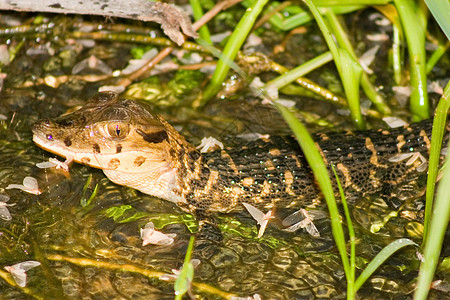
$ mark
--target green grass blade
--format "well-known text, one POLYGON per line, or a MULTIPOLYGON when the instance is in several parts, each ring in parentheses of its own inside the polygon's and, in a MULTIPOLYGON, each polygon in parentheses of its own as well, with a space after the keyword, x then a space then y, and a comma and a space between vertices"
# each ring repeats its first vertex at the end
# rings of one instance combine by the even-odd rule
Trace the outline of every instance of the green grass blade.
POLYGON ((317 149, 314 141, 302 123, 284 106, 275 102, 276 107, 293 132, 304 154, 307 161, 313 172, 326 201, 329 210, 333 235, 339 252, 341 257, 346 275, 350 274, 350 269, 348 257, 346 250, 346 245, 344 232, 340 220, 339 212, 328 172, 323 160, 317 149))
POLYGON ((401 52, 401 39, 400 30, 396 24, 393 24, 393 34, 392 55, 392 60, 394 75, 395 84, 400 86, 401 82, 402 67, 401 52))
MULTIPOLYGON (((200 19, 203 15, 203 11, 199 0, 189 0, 189 2, 193 11, 193 16, 196 21, 200 19)), ((199 33, 199 37, 204 40, 209 44, 212 45, 212 42, 210 37, 210 33, 208 28, 207 25, 202 25, 198 31, 199 33)))
POLYGON ((346 276, 347 280, 347 299, 354 299, 356 294, 355 283, 355 273, 356 265, 355 261, 356 257, 356 238, 353 225, 352 223, 350 211, 347 204, 345 195, 338 176, 336 172, 335 168, 332 164, 332 169, 337 183, 343 207, 348 229, 349 233, 350 245, 350 273, 346 276))
POLYGON ((447 113, 450 107, 450 83, 448 83, 444 90, 444 93, 440 100, 436 109, 432 132, 431 146, 429 160, 429 170, 427 180, 427 186, 426 201, 424 221, 424 242, 428 237, 431 214, 433 205, 433 200, 438 169, 442 141, 447 118, 447 113))
POLYGON ((394 253, 400 249, 406 246, 413 245, 418 245, 409 239, 403 238, 392 242, 381 250, 376 256, 366 267, 357 279, 355 283, 356 292, 370 276, 375 272, 377 268, 381 265, 394 253))
POLYGON ((345 71, 341 74, 342 82, 345 92, 346 93, 352 120, 356 128, 360 130, 365 128, 364 120, 361 113, 360 104, 359 89, 360 81, 362 73, 362 68, 359 64, 350 54, 347 50, 343 48, 339 48, 342 66, 345 71))
POLYGON ((183 296, 190 288, 191 283, 193 280, 194 272, 194 268, 191 262, 191 258, 194 246, 195 236, 191 236, 186 253, 185 258, 182 269, 181 268, 180 273, 177 278, 174 285, 175 295, 175 300, 181 300, 183 296))
POLYGON ((332 60, 331 53, 328 51, 312 59, 297 67, 282 75, 277 77, 266 84, 264 88, 266 89, 270 88, 274 88, 279 89, 293 82, 298 78, 323 65, 332 60))
MULTIPOLYGON (((276 14, 269 19, 270 23, 274 26, 283 31, 288 31, 300 26, 309 22, 313 19, 309 12, 297 5, 291 5, 282 11, 285 12, 290 16, 285 18, 282 13, 276 14)), ((364 8, 364 5, 362 5, 358 4, 346 6, 344 5, 334 5, 329 8, 336 14, 344 14, 348 13, 364 8)), ((280 4, 277 2, 272 2, 269 6, 266 11, 270 11, 276 8, 280 4)))
MULTIPOLYGON (((450 216, 450 194, 447 189, 450 185, 450 168, 446 168, 444 168, 444 173, 438 188, 433 213, 430 224, 430 227, 425 237, 424 260, 421 264, 419 273, 419 277, 416 290, 414 296, 416 300, 426 299, 428 294, 429 290, 439 258, 445 233, 447 228, 450 216)), ((447 109, 446 111, 442 110, 436 115, 435 122, 441 122, 442 115, 447 116, 450 100, 450 83, 448 83, 444 91, 444 94, 438 106, 443 102, 446 102, 442 106, 447 109), (437 117, 441 120, 436 121, 437 117)), ((427 194, 427 210, 428 208, 428 198, 433 195, 428 189, 427 194)), ((446 164, 448 164, 450 159, 447 154, 446 164)), ((435 128, 433 126, 433 140, 435 128)), ((430 155, 430 169, 431 167, 431 157, 430 155)), ((429 180, 428 184, 431 184, 429 180)))
POLYGON ((450 24, 449 20, 450 12, 450 1, 442 0, 444 1, 429 0, 425 0, 425 2, 432 14, 434 18, 437 22, 447 37, 448 40, 450 40, 450 24))
POLYGON ((410 103, 411 111, 413 115, 413 121, 418 121, 429 118, 429 104, 427 91, 426 72, 425 39, 425 25, 419 9, 413 0, 394 0, 394 2, 400 17, 404 33, 405 33, 408 49, 410 64, 410 86, 411 92, 410 103))
POLYGON ((426 68, 427 74, 431 72, 434 67, 439 60, 446 52, 450 46, 450 42, 445 43, 447 44, 439 44, 438 47, 428 59, 426 68))
MULTIPOLYGON (((268 0, 258 0, 254 1, 253 5, 247 9, 244 15, 241 19, 233 32, 226 45, 223 52, 223 56, 229 60, 233 60, 250 32, 258 16, 261 12, 268 0)), ((209 84, 206 88, 200 106, 205 105, 219 90, 229 71, 229 65, 221 58, 218 62, 214 73, 209 84)))
MULTIPOLYGON (((349 64, 349 59, 352 59, 350 55, 345 54, 345 52, 339 49, 333 39, 332 34, 329 29, 314 3, 312 0, 305 0, 305 1, 314 17, 321 31, 333 56, 337 69, 340 75, 341 81, 343 83, 348 103, 352 113, 352 120, 357 128, 361 130, 364 126, 364 123, 360 113, 359 104, 359 84, 354 86, 353 82, 357 79, 358 83, 360 78, 357 74, 359 72, 348 72, 344 68, 354 64, 352 63, 349 64), (354 91, 355 87, 358 91, 354 91), (351 83, 346 82, 351 80, 351 83)), ((325 9, 325 15, 331 17, 335 15, 329 9, 325 9)))
MULTIPOLYGON (((348 37, 343 27, 336 16, 331 10, 327 10, 325 15, 332 31, 340 47, 347 50, 350 55, 354 59, 355 63, 359 65, 358 58, 348 37)), ((379 112, 384 115, 390 115, 391 111, 389 107, 386 103, 381 94, 377 92, 375 88, 370 81, 366 73, 362 72, 358 77, 361 77, 361 85, 366 95, 377 108, 379 112)), ((357 98, 352 101, 349 100, 349 106, 352 113, 353 119, 361 119, 359 104, 359 91, 353 90, 358 88, 356 85, 351 91, 352 94, 358 92, 357 98)), ((347 78, 343 79, 343 85, 345 86, 347 78)), ((344 72, 344 76, 352 77, 345 72, 344 72)), ((360 123, 358 129, 362 129, 360 123)), ((358 120, 353 122, 357 124, 358 120)))

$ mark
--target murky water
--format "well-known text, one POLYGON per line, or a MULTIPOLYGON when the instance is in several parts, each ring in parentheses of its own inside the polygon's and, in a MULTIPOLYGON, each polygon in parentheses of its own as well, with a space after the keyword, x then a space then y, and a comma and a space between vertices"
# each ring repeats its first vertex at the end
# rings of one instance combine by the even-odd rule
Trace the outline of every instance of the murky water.
MULTIPOLYGON (((109 49, 103 58, 118 68, 126 65, 111 54, 129 49, 133 45, 98 43, 98 48, 83 48, 80 53, 60 41, 49 43, 55 54, 28 55, 25 49, 42 47, 43 43, 28 40, 10 66, 1 70, 8 74, 0 97, 0 112, 5 118, 0 121, 0 194, 10 196, 8 209, 13 220, 0 220, 0 267, 28 260, 38 260, 42 265, 28 271, 28 285, 23 289, 0 278, 0 290, 4 299, 67 299, 174 299, 173 283, 160 280, 160 276, 182 266, 190 235, 186 225, 193 222, 182 210, 167 202, 112 183, 98 170, 74 164, 70 171, 70 178, 52 169, 38 169, 35 164, 55 156, 36 147, 31 140, 31 124, 40 118, 56 116, 83 102, 93 95, 98 85, 74 79, 54 89, 38 81, 48 75, 57 76, 70 73, 71 64, 65 65, 64 53, 73 52, 72 64, 81 60, 103 47, 117 47, 122 50, 109 49), (175 243, 167 246, 143 245, 138 230, 150 220, 157 225, 168 224, 162 230, 166 233, 176 233, 175 243), (16 189, 4 189, 10 184, 21 184, 26 175, 37 178, 42 195, 35 195, 16 189), (90 204, 85 203, 94 192, 97 184, 99 189, 90 204)), ((314 222, 322 237, 313 239, 305 230, 287 234, 271 225, 260 240, 256 238, 257 230, 255 223, 246 213, 218 216, 219 236, 198 236, 193 256, 201 261, 195 272, 193 293, 204 299, 218 299, 232 295, 249 296, 258 293, 264 299, 284 299, 345 298, 346 281, 340 258, 334 246, 329 222, 326 218, 314 222)), ((392 216, 393 211, 384 200, 374 197, 356 200, 351 207, 358 239, 356 263, 360 271, 388 242, 400 237, 417 238, 421 230, 421 199, 411 200, 392 216)), ((160 109, 172 119, 180 121, 184 118, 190 121, 177 123, 190 139, 196 143, 201 136, 214 135, 219 138, 229 131, 259 131, 254 128, 255 120, 265 124, 268 116, 280 127, 274 112, 265 108, 249 115, 237 101, 207 108, 212 115, 180 116, 181 109, 160 109)), ((413 248, 398 253, 379 269, 358 294, 365 299, 404 299, 410 297, 417 274, 418 261, 413 248)), ((442 294, 435 292, 430 298, 441 299, 442 294)), ((449 274, 437 274, 445 281, 449 274)), ((10 278, 6 272, 2 271, 1 278, 10 278)), ((319 103, 317 110, 323 110, 323 105, 319 103)))

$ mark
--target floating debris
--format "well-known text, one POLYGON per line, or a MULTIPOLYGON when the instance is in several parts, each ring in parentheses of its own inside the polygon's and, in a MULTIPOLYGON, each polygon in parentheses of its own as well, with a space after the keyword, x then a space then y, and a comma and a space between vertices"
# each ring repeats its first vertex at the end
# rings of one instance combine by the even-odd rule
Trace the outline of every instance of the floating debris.
POLYGON ((390 128, 394 128, 401 127, 407 125, 407 122, 397 117, 384 117, 383 120, 390 128))
POLYGON ((7 204, 6 202, 10 200, 10 197, 6 195, 0 194, 0 219, 2 219, 6 221, 8 221, 12 220, 12 217, 7 207, 8 206, 13 206, 16 204, 7 204))
POLYGON ((81 61, 74 66, 72 70, 72 74, 78 74, 84 71, 90 70, 95 71, 95 70, 107 75, 111 75, 112 73, 112 69, 105 63, 104 62, 93 55, 91 55, 91 56, 81 61))
POLYGON ((28 176, 23 179, 23 185, 17 184, 10 184, 4 189, 20 189, 28 193, 38 195, 42 193, 39 189, 38 187, 38 183, 36 179, 32 177, 28 176))
POLYGON ((215 150, 218 148, 223 149, 223 143, 212 137, 207 137, 209 138, 204 137, 201 141, 200 145, 195 148, 200 149, 200 153, 204 153, 215 150))
POLYGON ((388 161, 393 162, 399 162, 408 159, 408 161, 404 164, 408 166, 414 164, 417 160, 418 162, 419 159, 420 163, 415 169, 419 172, 425 172, 428 166, 428 162, 426 158, 419 152, 412 152, 410 153, 405 153, 397 154, 389 158, 388 161))
POLYGON ((379 45, 375 45, 375 46, 371 48, 360 56, 358 60, 361 66, 367 74, 373 74, 373 70, 369 67, 374 60, 377 53, 380 47, 379 45))
POLYGON ((328 215, 324 212, 320 211, 308 211, 303 208, 297 211, 285 218, 281 223, 285 226, 290 226, 283 230, 290 232, 294 232, 303 227, 312 237, 320 237, 320 234, 313 222, 313 220, 324 218, 328 215))
POLYGON ((140 233, 141 237, 143 240, 143 246, 145 246, 149 244, 160 245, 169 245, 173 243, 176 236, 176 234, 166 234, 159 231, 155 230, 153 222, 149 222, 144 226, 145 227, 140 229, 140 233))
POLYGON ((11 274, 15 281, 17 285, 21 287, 25 287, 26 285, 27 278, 26 271, 30 270, 31 269, 40 265, 41 263, 37 261, 26 261, 10 266, 5 266, 4 269, 11 273, 11 274))
POLYGON ((182 295, 187 292, 191 299, 196 299, 195 295, 192 292, 192 284, 194 273, 194 269, 200 264, 200 260, 196 259, 191 259, 187 264, 183 264, 182 268, 178 269, 172 269, 173 274, 163 274, 159 279, 166 281, 175 281, 174 289, 176 295, 182 295))
POLYGON ((243 203, 243 204, 247 210, 251 215, 257 222, 257 224, 261 226, 260 227, 257 238, 261 238, 264 233, 268 223, 271 218, 273 218, 273 214, 274 214, 273 210, 271 210, 265 214, 262 211, 255 207, 249 204, 245 203, 243 203))
MULTIPOLYGON (((173 274, 164 274, 160 276, 160 279, 166 281, 173 281, 177 279, 180 274, 183 267, 179 269, 173 269, 171 270, 173 274)), ((198 259, 191 259, 189 262, 195 270, 195 268, 202 262, 198 259)))
POLYGON ((392 89, 395 93, 395 96, 397 100, 402 107, 406 106, 407 103, 411 93, 410 88, 409 86, 393 86, 392 89))
POLYGON ((66 172, 69 172, 69 164, 73 161, 73 157, 69 156, 68 156, 66 160, 63 162, 62 162, 55 158, 48 158, 50 159, 46 162, 37 163, 36 166, 39 168, 51 168, 55 167, 57 169, 61 169, 66 172))

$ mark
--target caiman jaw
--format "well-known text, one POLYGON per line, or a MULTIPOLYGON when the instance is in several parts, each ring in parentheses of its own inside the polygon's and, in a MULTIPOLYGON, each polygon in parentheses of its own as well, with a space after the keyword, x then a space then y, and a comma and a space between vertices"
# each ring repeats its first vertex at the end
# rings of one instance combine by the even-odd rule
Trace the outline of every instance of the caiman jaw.
POLYGON ((131 187, 146 193, 178 202, 183 200, 177 191, 178 187, 177 170, 179 166, 175 160, 173 149, 182 147, 188 149, 193 148, 168 124, 162 121, 142 104, 126 99, 120 99, 114 92, 101 93, 79 110, 67 115, 51 120, 43 120, 34 124, 32 128, 34 142, 43 149, 64 157, 71 158, 76 162, 102 169, 113 182, 131 187))

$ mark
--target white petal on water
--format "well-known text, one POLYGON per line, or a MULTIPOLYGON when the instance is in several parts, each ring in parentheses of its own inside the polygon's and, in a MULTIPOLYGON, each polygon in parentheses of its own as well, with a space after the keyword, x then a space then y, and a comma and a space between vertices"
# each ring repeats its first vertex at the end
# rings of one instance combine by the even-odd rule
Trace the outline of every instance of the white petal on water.
POLYGON ((33 190, 38 189, 38 184, 37 180, 33 177, 28 176, 23 179, 23 186, 30 190, 33 190))
POLYGON ((305 229, 311 236, 316 237, 320 237, 320 234, 313 222, 314 219, 319 219, 323 218, 327 216, 327 214, 321 211, 308 211, 304 209, 299 209, 301 210, 295 212, 284 219, 281 223, 285 226, 291 226, 284 229, 284 231, 293 232, 301 228, 305 228, 305 229))
POLYGON ((258 225, 261 225, 264 219, 265 215, 262 211, 255 207, 249 204, 245 203, 243 203, 244 206, 253 218, 254 219, 256 220, 258 225))
POLYGON ((20 184, 10 184, 4 189, 22 189, 22 190, 26 189, 25 186, 24 186, 20 184))
POLYGON ((9 272, 10 272, 15 281, 17 285, 21 287, 25 287, 26 285, 26 281, 27 277, 26 272, 32 268, 36 267, 40 265, 40 262, 36 261, 25 261, 11 266, 7 266, 3 267, 9 272))
POLYGON ((408 161, 406 161, 405 165, 409 166, 413 164, 418 160, 420 161, 420 165, 417 166, 416 169, 419 172, 423 172, 427 170, 428 166, 428 162, 426 158, 419 152, 413 152, 409 153, 405 153, 397 154, 393 156, 388 159, 390 162, 400 162, 405 160, 408 159, 408 161))
POLYGON ((190 261, 193 267, 195 268, 202 262, 198 259, 191 259, 190 261))
POLYGON ((407 125, 407 122, 397 117, 384 117, 383 120, 390 128, 394 128, 401 127, 407 125))
POLYGON ((23 270, 16 270, 12 267, 14 266, 6 266, 5 269, 6 270, 11 273, 12 276, 17 285, 21 287, 25 287, 26 286, 26 282, 27 276, 25 271, 23 270))
POLYGON ((56 164, 53 163, 49 161, 44 162, 36 163, 36 167, 44 169, 45 168, 49 168, 56 167, 56 164))
POLYGON ((360 56, 358 60, 363 69, 369 74, 372 74, 373 72, 369 67, 375 58, 376 53, 377 53, 380 46, 379 45, 375 45, 375 46, 371 48, 360 56))
POLYGON ((224 146, 223 143, 212 137, 207 137, 209 138, 204 137, 201 141, 200 145, 195 148, 200 149, 200 150, 201 153, 205 153, 214 150, 218 147, 222 150, 224 146))
POLYGON ((101 72, 107 75, 109 75, 112 73, 112 69, 105 63, 104 62, 93 55, 91 55, 91 56, 85 59, 74 65, 72 69, 72 74, 77 74, 85 70, 96 70, 101 72))
POLYGON ((306 219, 310 221, 308 223, 305 227, 306 231, 313 237, 320 237, 320 233, 316 227, 311 219, 306 219))
POLYGON ((16 269, 21 269, 25 271, 27 271, 31 269, 40 265, 41 263, 37 261, 26 261, 13 265, 16 269))
POLYGON ((389 162, 398 162, 403 161, 410 158, 412 155, 413 157, 413 153, 400 153, 402 154, 397 154, 393 156, 388 159, 389 162))
POLYGON ((260 210, 257 208, 247 203, 243 203, 244 206, 250 214, 257 222, 260 226, 257 237, 259 238, 263 235, 268 223, 271 218, 273 218, 273 212, 272 210, 268 212, 265 214, 260 210))
POLYGON ((0 219, 2 219, 6 221, 8 221, 12 220, 12 217, 7 207, 6 208, 6 203, 3 202, 0 202, 0 219), (3 203, 3 205, 1 204, 3 203))
POLYGON ((176 236, 176 234, 166 234, 161 232, 154 229, 154 225, 152 222, 148 222, 144 227, 140 229, 140 234, 143 241, 143 246, 145 246, 149 244, 160 245, 169 245, 173 243, 176 236))
POLYGON ((41 194, 41 191, 39 190, 37 181, 35 178, 31 177, 27 176, 29 177, 25 177, 23 181, 23 185, 17 184, 10 184, 4 189, 20 189, 26 192, 31 193, 37 195, 41 194))

